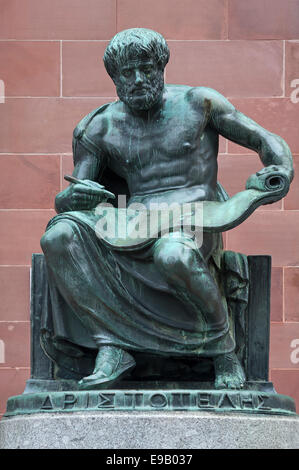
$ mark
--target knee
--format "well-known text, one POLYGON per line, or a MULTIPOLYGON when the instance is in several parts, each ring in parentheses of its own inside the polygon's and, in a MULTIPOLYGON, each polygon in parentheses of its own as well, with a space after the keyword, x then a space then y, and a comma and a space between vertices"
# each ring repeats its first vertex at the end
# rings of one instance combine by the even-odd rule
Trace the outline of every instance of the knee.
POLYGON ((74 232, 70 224, 62 222, 59 222, 51 228, 42 236, 40 244, 43 251, 45 255, 49 255, 53 254, 57 256, 58 255, 62 255, 68 248, 74 239, 74 232))
POLYGON ((154 255, 154 260, 159 270, 164 272, 168 277, 175 277, 179 276, 184 275, 191 269, 194 262, 195 254, 193 250, 189 248, 186 248, 183 244, 174 242, 175 243, 166 244, 158 248, 154 255))

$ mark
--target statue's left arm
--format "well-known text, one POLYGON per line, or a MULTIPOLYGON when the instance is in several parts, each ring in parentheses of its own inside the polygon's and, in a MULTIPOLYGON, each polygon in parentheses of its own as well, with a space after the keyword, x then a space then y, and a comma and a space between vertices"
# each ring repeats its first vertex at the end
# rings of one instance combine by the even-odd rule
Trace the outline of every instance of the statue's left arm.
POLYGON ((278 169, 274 167, 280 167, 286 175, 291 183, 294 175, 292 154, 289 147, 283 138, 265 129, 254 121, 236 109, 227 99, 217 92, 211 89, 206 89, 204 100, 209 100, 210 118, 208 123, 220 134, 226 138, 238 144, 257 152, 265 168, 258 173, 269 173, 278 169))

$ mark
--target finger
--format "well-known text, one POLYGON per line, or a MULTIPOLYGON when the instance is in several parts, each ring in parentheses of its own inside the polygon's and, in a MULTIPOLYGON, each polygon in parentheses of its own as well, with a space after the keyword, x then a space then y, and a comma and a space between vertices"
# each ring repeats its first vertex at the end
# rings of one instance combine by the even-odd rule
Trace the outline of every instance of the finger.
POLYGON ((104 185, 101 185, 100 183, 92 181, 90 181, 89 184, 91 184, 92 187, 96 187, 102 189, 104 188, 104 185))
POLYGON ((104 189, 100 188, 94 188, 80 184, 76 184, 74 188, 74 193, 82 193, 92 195, 98 195, 103 193, 104 189))
POLYGON ((114 194, 108 192, 108 196, 105 191, 103 193, 95 195, 93 195, 82 193, 73 194, 72 200, 77 203, 86 201, 89 203, 98 204, 104 202, 105 202, 110 198, 115 198, 114 194))
POLYGON ((80 188, 78 190, 76 186, 76 188, 73 194, 79 195, 80 193, 81 195, 83 194, 87 196, 97 196, 101 198, 105 197, 107 198, 111 198, 115 199, 115 195, 111 192, 104 189, 100 189, 94 190, 90 188, 87 188, 87 190, 84 190, 80 188))
POLYGON ((115 199, 116 196, 112 193, 111 192, 106 190, 102 190, 102 195, 108 198, 108 199, 110 198, 115 199))
POLYGON ((104 188, 104 186, 97 182, 92 180, 84 179, 86 180, 79 180, 74 184, 80 184, 92 187, 104 188))
POLYGON ((74 197, 73 200, 75 204, 78 204, 83 205, 81 204, 92 205, 90 204, 96 205, 102 201, 102 197, 98 197, 86 195, 81 194, 79 197, 74 197))
POLYGON ((79 200, 90 200, 94 198, 95 197, 99 197, 99 194, 96 195, 92 194, 85 193, 81 192, 74 192, 72 196, 74 199, 79 200))
POLYGON ((75 208, 76 206, 76 210, 88 210, 93 208, 97 206, 98 205, 98 201, 81 201, 74 203, 75 208))
POLYGON ((270 172, 271 170, 269 168, 265 168, 261 170, 256 173, 257 176, 259 176, 270 172))

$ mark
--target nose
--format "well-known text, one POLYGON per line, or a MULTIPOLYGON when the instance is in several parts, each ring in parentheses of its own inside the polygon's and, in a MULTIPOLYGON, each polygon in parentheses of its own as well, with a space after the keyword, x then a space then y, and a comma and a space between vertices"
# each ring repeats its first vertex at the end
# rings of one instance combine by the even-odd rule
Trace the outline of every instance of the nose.
POLYGON ((142 73, 138 70, 136 70, 135 73, 135 84, 138 85, 142 83, 143 82, 143 78, 142 73))

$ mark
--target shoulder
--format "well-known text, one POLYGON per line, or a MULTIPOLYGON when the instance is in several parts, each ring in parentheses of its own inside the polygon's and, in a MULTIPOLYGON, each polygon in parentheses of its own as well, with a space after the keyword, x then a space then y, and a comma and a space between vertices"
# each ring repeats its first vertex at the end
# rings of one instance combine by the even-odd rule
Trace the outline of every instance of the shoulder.
POLYGON ((184 101, 188 95, 188 94, 192 88, 192 87, 186 85, 168 84, 166 85, 165 86, 165 96, 167 101, 173 103, 179 103, 180 101, 184 101))
POLYGON ((73 133, 74 138, 76 138, 80 139, 84 133, 93 127, 94 127, 97 121, 101 121, 102 114, 106 112, 105 111, 109 107, 110 103, 107 103, 93 110, 82 118, 76 126, 73 133), (99 118, 100 115, 100 120, 99 118))
POLYGON ((232 111, 236 108, 220 93, 216 90, 211 88, 205 87, 192 87, 188 92, 188 98, 191 104, 195 107, 200 107, 209 108, 213 112, 228 111, 232 111))
POLYGON ((113 118, 113 114, 115 113, 115 109, 118 107, 117 102, 110 102, 112 103, 107 103, 95 109, 82 118, 75 128, 73 134, 74 139, 82 141, 83 145, 89 143, 97 147, 101 144, 101 141, 104 137, 107 132, 110 123, 113 118))
POLYGON ((181 85, 167 84, 166 87, 169 96, 172 97, 176 96, 178 97, 180 96, 187 99, 191 101, 198 101, 206 99, 215 99, 223 97, 220 93, 215 90, 211 88, 205 87, 194 87, 185 85, 181 85))
POLYGON ((210 112, 220 112, 221 110, 230 111, 234 110, 234 106, 220 93, 216 90, 211 88, 205 87, 194 87, 183 85, 166 85, 168 99, 173 102, 177 102, 181 100, 186 103, 187 102, 193 109, 197 111, 206 110, 210 110, 210 112))

